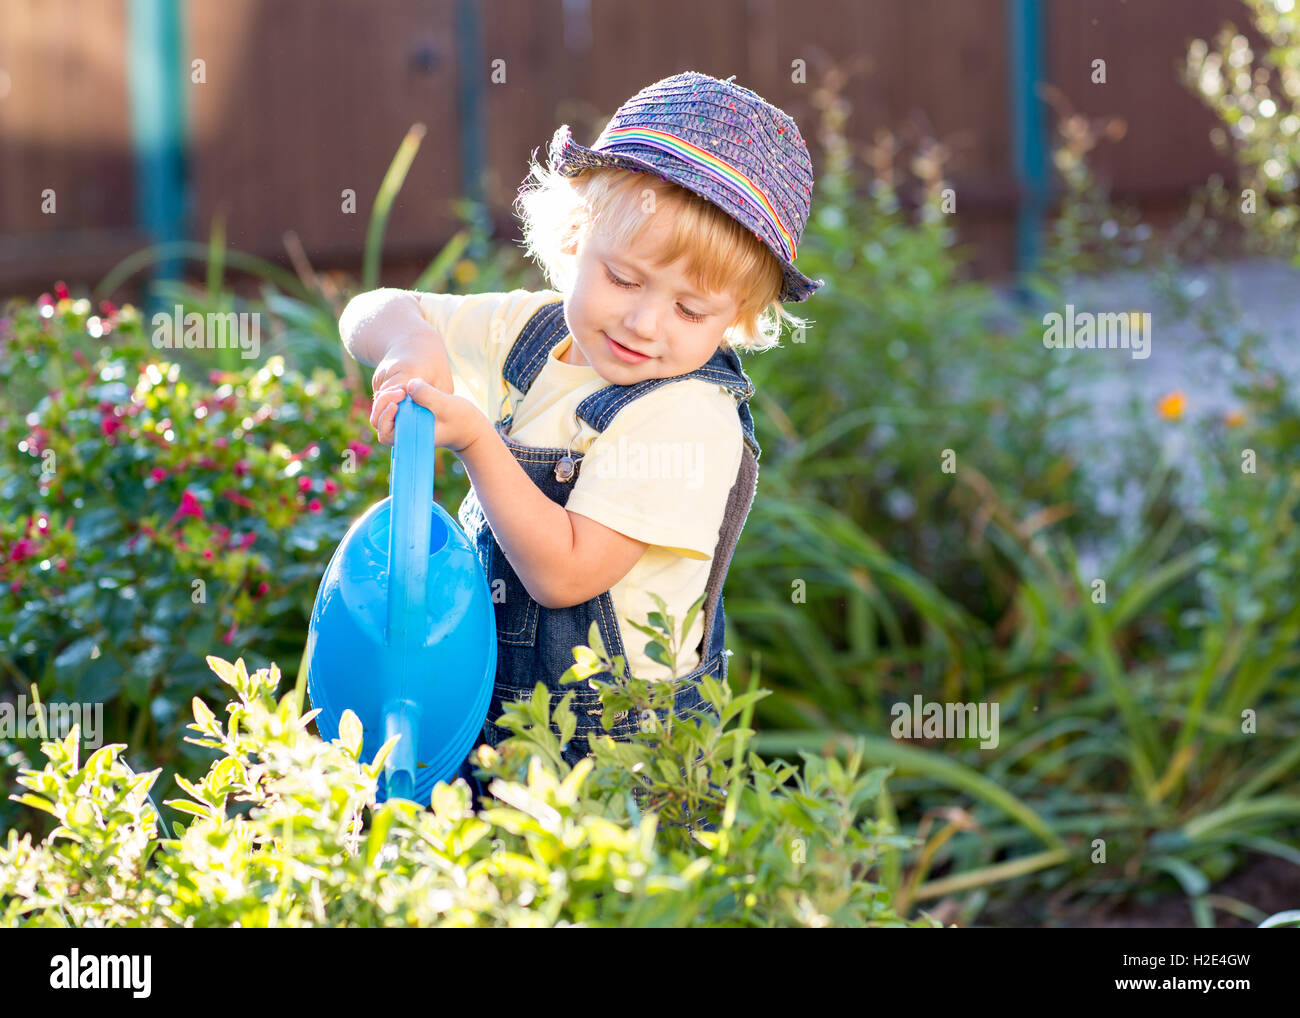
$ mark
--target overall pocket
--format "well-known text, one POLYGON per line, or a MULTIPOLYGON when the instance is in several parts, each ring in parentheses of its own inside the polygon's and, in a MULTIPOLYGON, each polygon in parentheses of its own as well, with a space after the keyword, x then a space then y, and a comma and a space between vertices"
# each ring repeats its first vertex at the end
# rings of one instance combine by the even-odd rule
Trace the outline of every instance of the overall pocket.
POLYGON ((489 583, 493 599, 498 642, 511 645, 531 647, 535 645, 540 607, 530 595, 515 572, 504 553, 489 533, 488 540, 491 541, 489 583))

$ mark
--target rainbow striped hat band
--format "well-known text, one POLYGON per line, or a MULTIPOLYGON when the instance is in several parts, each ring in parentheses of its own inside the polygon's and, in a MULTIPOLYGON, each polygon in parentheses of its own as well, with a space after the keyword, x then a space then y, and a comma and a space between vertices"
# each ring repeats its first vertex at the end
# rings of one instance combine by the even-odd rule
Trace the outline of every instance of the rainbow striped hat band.
POLYGON ((825 282, 811 279, 794 267, 798 244, 810 212, 813 175, 809 151, 793 119, 746 88, 696 72, 683 72, 647 86, 620 107, 590 149, 577 144, 567 123, 556 130, 550 146, 550 166, 567 177, 589 168, 608 166, 649 173, 699 194, 743 224, 772 251, 783 266, 782 302, 803 302, 825 282))

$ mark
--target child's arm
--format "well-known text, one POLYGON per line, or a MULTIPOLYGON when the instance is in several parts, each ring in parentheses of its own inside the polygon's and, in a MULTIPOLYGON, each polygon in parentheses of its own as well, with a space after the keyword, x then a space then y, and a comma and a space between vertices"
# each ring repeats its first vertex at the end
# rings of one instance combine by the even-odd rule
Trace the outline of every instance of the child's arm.
POLYGON ((639 560, 648 546, 553 502, 534 484, 494 430, 486 430, 460 454, 493 533, 528 593, 543 607, 557 609, 579 604, 612 588, 639 560))
POLYGON ((577 605, 610 589, 630 571, 648 546, 551 501, 528 477, 491 423, 472 403, 418 380, 404 387, 386 389, 377 394, 374 415, 383 418, 406 394, 435 413, 437 445, 452 449, 464 464, 491 530, 526 590, 543 607, 554 609, 577 605))
POLYGON ((422 377, 449 393, 453 387, 452 372, 442 338, 423 316, 415 292, 382 287, 359 295, 350 300, 339 319, 340 335, 346 349, 360 363, 377 365, 372 380, 372 388, 377 390, 387 384, 404 384, 409 378, 422 377))

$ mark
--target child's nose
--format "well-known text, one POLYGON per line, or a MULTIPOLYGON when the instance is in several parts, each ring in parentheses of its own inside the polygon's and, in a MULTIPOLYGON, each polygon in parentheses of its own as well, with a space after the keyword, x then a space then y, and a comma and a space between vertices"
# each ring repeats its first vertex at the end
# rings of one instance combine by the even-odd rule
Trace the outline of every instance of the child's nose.
POLYGON ((624 319, 624 326, 632 336, 645 340, 653 339, 658 332, 657 310, 646 302, 638 302, 629 310, 624 319))

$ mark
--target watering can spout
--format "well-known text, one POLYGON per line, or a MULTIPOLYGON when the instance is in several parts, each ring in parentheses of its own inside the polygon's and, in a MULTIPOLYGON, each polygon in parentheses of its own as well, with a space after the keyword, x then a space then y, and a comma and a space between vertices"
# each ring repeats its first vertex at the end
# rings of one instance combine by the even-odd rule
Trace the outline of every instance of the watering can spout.
POLYGON ((389 701, 384 708, 384 737, 386 741, 396 735, 400 737, 385 763, 385 778, 389 797, 396 797, 410 800, 414 798, 416 759, 416 741, 420 726, 420 712, 418 704, 410 700, 389 701))

